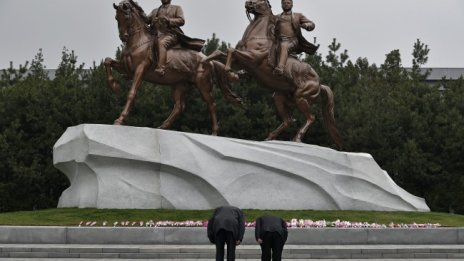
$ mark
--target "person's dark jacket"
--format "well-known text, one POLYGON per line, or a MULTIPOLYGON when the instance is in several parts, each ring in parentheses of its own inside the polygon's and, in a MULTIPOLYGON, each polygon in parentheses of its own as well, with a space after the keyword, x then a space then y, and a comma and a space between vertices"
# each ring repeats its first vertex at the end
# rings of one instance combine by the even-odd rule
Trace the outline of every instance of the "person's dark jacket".
POLYGON ((207 230, 208 237, 211 243, 215 243, 216 239, 216 235, 219 230, 223 229, 223 230, 232 232, 235 241, 242 241, 244 236, 245 230, 245 221, 243 213, 239 208, 231 206, 224 206, 222 207, 216 208, 211 219, 208 221, 208 225, 207 230))
POLYGON ((263 237, 265 232, 275 232, 279 233, 282 238, 284 242, 286 242, 288 235, 287 226, 286 222, 282 219, 278 217, 272 216, 262 216, 256 220, 255 231, 255 236, 256 240, 264 238, 263 237))

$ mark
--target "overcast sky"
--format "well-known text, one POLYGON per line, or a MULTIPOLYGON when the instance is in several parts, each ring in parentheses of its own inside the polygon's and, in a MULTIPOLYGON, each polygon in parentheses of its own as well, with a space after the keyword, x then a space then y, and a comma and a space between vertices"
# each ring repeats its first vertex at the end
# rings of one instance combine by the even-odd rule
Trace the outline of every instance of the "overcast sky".
MULTIPOLYGON (((325 57, 329 43, 335 38, 342 44, 342 49, 347 49, 351 60, 365 56, 371 63, 382 64, 386 54, 395 48, 400 50, 404 66, 411 66, 413 44, 418 38, 430 47, 429 61, 426 66, 433 67, 464 67, 464 0, 294 0, 294 11, 303 13, 317 25, 313 32, 304 32, 305 37, 312 42, 315 36, 321 46, 319 50, 325 57)), ((0 68, 8 67, 11 60, 15 67, 33 59, 39 48, 43 49, 46 68, 53 69, 59 64, 63 47, 74 50, 78 57, 78 62, 91 66, 94 61, 99 62, 106 57, 113 57, 116 49, 120 44, 112 4, 119 1, 109 0, 0 0, 0 68)), ((234 45, 241 37, 248 23, 244 9, 244 0, 173 0, 173 4, 182 5, 187 23, 183 28, 185 33, 190 36, 205 39, 216 33, 218 38, 234 45)), ((159 0, 138 0, 147 14, 160 4, 159 0)), ((275 14, 281 12, 280 0, 270 0, 275 14)))

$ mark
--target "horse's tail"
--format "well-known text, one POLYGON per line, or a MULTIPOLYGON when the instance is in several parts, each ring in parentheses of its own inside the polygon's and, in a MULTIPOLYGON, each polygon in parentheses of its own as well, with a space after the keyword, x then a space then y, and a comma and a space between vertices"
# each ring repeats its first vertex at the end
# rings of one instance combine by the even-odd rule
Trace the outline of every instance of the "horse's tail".
POLYGON ((343 148, 342 147, 342 138, 337 128, 336 129, 334 114, 334 95, 330 87, 329 87, 325 85, 321 85, 321 90, 325 97, 323 112, 324 124, 332 139, 339 149, 343 148))
POLYGON ((218 84, 225 98, 234 105, 243 109, 244 107, 244 103, 242 98, 238 95, 232 91, 230 87, 233 80, 229 74, 230 73, 225 70, 225 65, 217 61, 213 60, 209 62, 212 64, 215 77, 218 84))

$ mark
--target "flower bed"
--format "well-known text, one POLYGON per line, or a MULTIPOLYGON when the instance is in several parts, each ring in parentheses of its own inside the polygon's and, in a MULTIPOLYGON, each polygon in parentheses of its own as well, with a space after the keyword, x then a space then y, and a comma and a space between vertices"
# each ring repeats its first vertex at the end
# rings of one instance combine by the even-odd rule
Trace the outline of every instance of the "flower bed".
MULTIPOLYGON (((437 228, 441 227, 441 224, 428 224, 430 223, 420 224, 413 223, 411 224, 397 224, 393 223, 387 224, 382 224, 362 222, 358 222, 342 221, 338 220, 334 221, 330 221, 322 220, 316 221, 300 219, 292 219, 287 223, 287 227, 292 228, 437 228)), ((110 222, 104 221, 100 223, 96 221, 81 221, 78 226, 81 227, 92 227, 96 226, 103 227, 107 227, 111 226, 116 227, 207 227, 209 221, 155 221, 151 220, 149 221, 118 221, 111 224, 110 222)), ((255 227, 255 222, 245 222, 246 227, 255 227)))

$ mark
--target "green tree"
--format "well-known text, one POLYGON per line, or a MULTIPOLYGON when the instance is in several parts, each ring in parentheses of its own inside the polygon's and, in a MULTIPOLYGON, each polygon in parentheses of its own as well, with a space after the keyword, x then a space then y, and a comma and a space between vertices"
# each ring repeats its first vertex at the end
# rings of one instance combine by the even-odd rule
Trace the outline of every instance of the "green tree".
POLYGON ((419 80, 425 80, 428 75, 430 74, 430 70, 423 73, 421 71, 421 67, 427 63, 428 59, 428 55, 430 50, 426 44, 422 43, 418 38, 414 46, 412 54, 413 55, 412 64, 412 70, 411 75, 414 77, 419 77, 419 80))
POLYGON ((207 39, 204 47, 202 51, 205 55, 209 55, 214 52, 214 51, 219 50, 223 52, 226 52, 229 47, 230 49, 230 44, 225 43, 227 42, 222 41, 218 38, 217 38, 215 33, 213 33, 211 39, 207 39))
POLYGON ((13 62, 10 62, 10 66, 6 69, 2 69, 2 71, 0 75, 0 89, 5 87, 9 87, 14 85, 20 81, 24 78, 28 70, 28 66, 29 62, 26 62, 25 65, 19 65, 19 69, 15 69, 13 65, 13 62))
POLYGON ((34 59, 32 60, 30 68, 29 67, 30 75, 28 76, 35 78, 39 80, 49 80, 48 74, 46 70, 46 66, 43 65, 44 61, 44 59, 42 49, 39 49, 39 50, 34 59))

